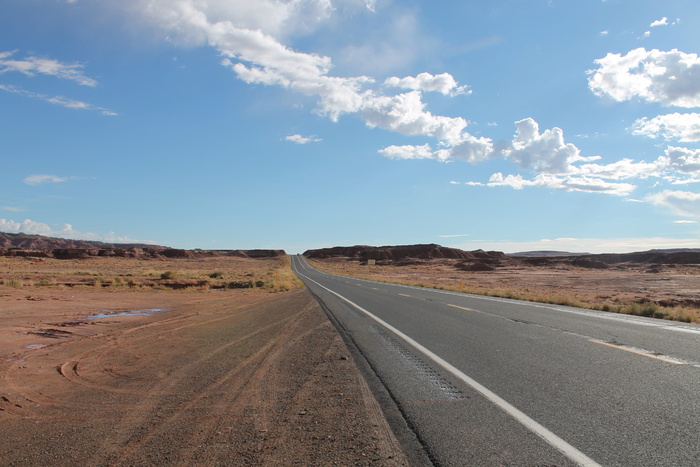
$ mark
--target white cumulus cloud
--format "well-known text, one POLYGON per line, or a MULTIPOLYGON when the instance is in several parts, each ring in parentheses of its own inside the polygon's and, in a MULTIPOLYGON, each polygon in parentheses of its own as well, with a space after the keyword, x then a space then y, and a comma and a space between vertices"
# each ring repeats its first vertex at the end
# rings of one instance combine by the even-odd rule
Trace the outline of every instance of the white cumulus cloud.
POLYGON ((587 157, 581 156, 580 151, 575 145, 565 142, 563 131, 558 126, 540 133, 538 124, 533 118, 527 118, 516 122, 516 133, 512 143, 512 148, 506 151, 508 159, 513 160, 520 168, 551 174, 566 174, 576 172, 572 164, 576 162, 597 160, 597 156, 587 157))
POLYGON ((314 136, 305 137, 299 134, 293 134, 295 135, 290 135, 284 138, 287 142, 288 141, 298 144, 306 144, 314 142, 318 142, 322 141, 321 139, 317 138, 314 136))
POLYGON ((595 61, 597 68, 588 71, 589 77, 589 87, 593 93, 601 97, 606 96, 618 102, 627 101, 637 98, 649 102, 658 103, 665 106, 675 106, 688 108, 700 106, 700 60, 695 53, 684 53, 675 49, 669 51, 649 50, 639 48, 629 52, 625 55, 610 53, 605 57, 595 61))
POLYGON ((463 138, 463 132, 467 125, 467 121, 460 117, 454 118, 434 115, 425 109, 426 105, 423 101, 420 91, 413 91, 393 96, 368 96, 363 103, 361 110, 363 119, 368 126, 381 128, 397 132, 406 135, 418 135, 429 136, 450 144, 458 144, 463 138))
POLYGON ((0 232, 13 233, 21 233, 54 237, 60 238, 109 242, 132 243, 136 241, 125 236, 118 236, 111 232, 103 235, 87 232, 82 232, 75 230, 71 224, 63 224, 57 228, 53 228, 47 224, 27 219, 20 222, 9 219, 0 218, 0 232))
POLYGON ((385 157, 393 159, 437 159, 429 144, 419 146, 413 145, 405 145, 399 146, 393 145, 380 150, 378 152, 385 157))
POLYGON ((447 96, 453 96, 471 93, 466 85, 460 86, 451 74, 445 73, 437 75, 433 75, 424 71, 415 77, 408 76, 403 78, 391 77, 385 80, 385 85, 395 87, 406 89, 437 92, 447 96))
POLYGON ((675 139, 681 142, 695 142, 700 141, 700 113, 671 113, 673 114, 661 115, 651 118, 644 117, 635 121, 631 128, 633 134, 647 136, 653 138, 661 137, 667 140, 675 139))

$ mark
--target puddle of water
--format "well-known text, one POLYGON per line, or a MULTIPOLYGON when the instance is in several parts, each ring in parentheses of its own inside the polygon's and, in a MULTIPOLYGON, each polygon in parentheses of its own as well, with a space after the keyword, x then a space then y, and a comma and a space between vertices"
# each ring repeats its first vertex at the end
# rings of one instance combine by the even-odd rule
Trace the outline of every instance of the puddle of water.
POLYGON ((100 313, 95 314, 87 316, 83 319, 88 320, 102 319, 114 317, 129 316, 147 316, 151 315, 155 313, 166 311, 166 309, 158 308, 152 308, 148 309, 132 310, 120 312, 115 312, 107 310, 104 310, 100 313))
POLYGON ((31 345, 26 345, 25 348, 30 349, 34 349, 41 348, 46 346, 46 344, 29 344, 31 345))

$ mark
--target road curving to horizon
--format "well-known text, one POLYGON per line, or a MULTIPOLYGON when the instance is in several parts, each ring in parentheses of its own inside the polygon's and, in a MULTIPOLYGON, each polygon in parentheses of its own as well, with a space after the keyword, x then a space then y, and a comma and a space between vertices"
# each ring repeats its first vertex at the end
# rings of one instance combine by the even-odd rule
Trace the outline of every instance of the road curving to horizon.
POLYGON ((689 466, 700 465, 700 326, 566 307, 384 283, 328 274, 315 269, 301 256, 293 256, 293 269, 328 312, 344 338, 352 343, 386 391, 434 465, 602 465, 689 466))

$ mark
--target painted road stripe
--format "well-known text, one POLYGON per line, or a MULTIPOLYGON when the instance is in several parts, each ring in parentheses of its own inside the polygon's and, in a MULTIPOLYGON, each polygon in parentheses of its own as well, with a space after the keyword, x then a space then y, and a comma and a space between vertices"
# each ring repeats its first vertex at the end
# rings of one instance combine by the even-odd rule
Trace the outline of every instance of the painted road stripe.
POLYGON ((370 312, 341 295, 306 276, 302 276, 310 281, 346 302, 401 338, 410 345, 447 371, 467 384, 519 422, 525 427, 578 465, 588 467, 601 466, 599 464, 515 407, 434 353, 396 328, 377 317, 370 312))
POLYGON ((447 304, 447 306, 463 310, 468 311, 477 311, 470 308, 459 306, 451 304, 447 304))
POLYGON ((411 295, 404 294, 402 293, 397 294, 404 297, 409 297, 410 299, 411 295))
POLYGON ((685 362, 679 361, 669 358, 653 354, 649 352, 613 344, 602 341, 595 339, 588 339, 588 341, 594 343, 598 344, 639 355, 651 358, 665 362, 680 365, 686 364, 685 362))

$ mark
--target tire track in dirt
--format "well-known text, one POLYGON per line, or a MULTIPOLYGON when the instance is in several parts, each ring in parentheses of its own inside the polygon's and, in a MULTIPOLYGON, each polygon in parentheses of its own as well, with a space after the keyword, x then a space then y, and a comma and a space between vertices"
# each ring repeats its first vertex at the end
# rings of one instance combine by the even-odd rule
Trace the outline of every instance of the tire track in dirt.
POLYGON ((45 353, 26 352, 26 362, 13 364, 4 374, 15 376, 14 391, 46 398, 17 409, 14 415, 0 410, 0 462, 5 465, 219 465, 407 465, 394 436, 348 353, 343 342, 313 298, 304 289, 277 295, 265 295, 225 301, 216 297, 174 312, 175 316, 154 316, 151 322, 108 320, 100 324, 101 334, 62 341, 45 353), (35 389, 30 385, 40 375, 45 384, 35 389))
MULTIPOLYGON (((232 387, 227 387, 227 392, 236 392, 239 386, 247 384, 247 375, 252 373, 274 346, 277 340, 265 341, 267 335, 287 334, 296 328, 293 323, 301 312, 296 311, 290 316, 286 316, 265 326, 259 326, 251 332, 217 346, 199 358, 180 367, 146 393, 138 404, 129 408, 118 424, 121 432, 118 436, 113 436, 108 444, 102 447, 100 457, 106 456, 110 463, 127 459, 141 446, 160 434, 167 431, 167 427, 198 402, 211 397, 222 384, 228 381, 233 381, 232 387), (230 349, 243 346, 248 342, 257 338, 259 342, 254 345, 262 346, 255 354, 217 379, 199 387, 197 391, 193 391, 193 380, 205 381, 207 375, 201 375, 202 369, 206 372, 207 363, 230 349), (175 399, 167 404, 166 399, 175 399)), ((262 307, 258 306, 245 310, 249 313, 260 312, 262 307)), ((206 327, 215 321, 219 322, 224 320, 211 320, 203 322, 200 327, 206 327)), ((217 413, 197 416, 207 418, 217 417, 217 413)), ((188 420, 186 425, 190 425, 197 421, 188 420)))

